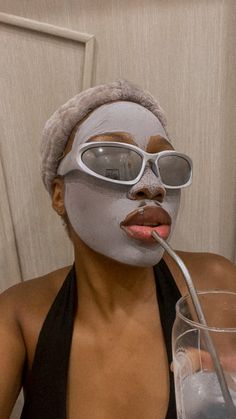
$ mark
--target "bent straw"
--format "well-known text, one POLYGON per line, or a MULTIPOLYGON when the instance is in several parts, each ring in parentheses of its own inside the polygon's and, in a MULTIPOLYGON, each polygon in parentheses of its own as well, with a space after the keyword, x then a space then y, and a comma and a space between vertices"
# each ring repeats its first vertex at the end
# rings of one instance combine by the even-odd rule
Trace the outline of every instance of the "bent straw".
MULTIPOLYGON (((181 258, 177 255, 167 242, 160 237, 154 230, 152 233, 153 238, 161 245, 174 260, 177 264, 182 272, 189 291, 190 296, 194 307, 196 312, 199 323, 207 327, 206 320, 194 285, 188 270, 181 258)), ((232 399, 225 377, 216 349, 209 333, 207 330, 204 330, 206 344, 212 359, 222 394, 224 400, 229 409, 230 417, 229 419, 236 419, 236 409, 233 403, 232 399)))

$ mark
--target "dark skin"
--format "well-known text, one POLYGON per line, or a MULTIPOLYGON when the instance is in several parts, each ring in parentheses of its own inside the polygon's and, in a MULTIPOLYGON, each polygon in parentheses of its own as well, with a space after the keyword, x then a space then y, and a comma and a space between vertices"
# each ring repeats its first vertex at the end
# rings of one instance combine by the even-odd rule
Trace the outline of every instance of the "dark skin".
MULTIPOLYGON (((67 395, 67 419, 128 419, 132 418, 153 419, 164 419, 167 411, 169 394, 169 369, 157 305, 153 267, 143 268, 121 264, 93 251, 83 242, 68 223, 69 234, 75 248, 75 264, 78 281, 79 299, 78 309, 76 313, 71 349, 67 395)), ((3 293, 0 297, 0 413, 1 419, 8 419, 18 394, 31 369, 39 333, 46 315, 70 268, 66 267, 42 277, 16 285, 3 293), (26 374, 22 375, 25 364, 26 374)), ((236 292, 236 267, 224 257, 211 254, 200 253, 178 252, 188 268, 197 289, 224 289, 236 292)), ((53 185, 52 205, 55 211, 67 219, 64 203, 64 179, 56 178, 53 185)), ((168 255, 164 253, 164 258, 182 295, 187 293, 185 282, 178 268, 168 255)), ((172 148, 164 138, 157 136, 149 139, 147 151, 156 152, 172 148)), ((112 141, 110 136, 93 137, 93 141, 112 141)), ((118 141, 129 142, 133 140, 120 133, 118 141)), ((161 190, 157 190, 155 200, 163 199, 161 190)), ((68 153, 74 136, 73 132, 65 153, 68 153)), ((146 189, 141 192, 142 197, 150 192, 146 189)))

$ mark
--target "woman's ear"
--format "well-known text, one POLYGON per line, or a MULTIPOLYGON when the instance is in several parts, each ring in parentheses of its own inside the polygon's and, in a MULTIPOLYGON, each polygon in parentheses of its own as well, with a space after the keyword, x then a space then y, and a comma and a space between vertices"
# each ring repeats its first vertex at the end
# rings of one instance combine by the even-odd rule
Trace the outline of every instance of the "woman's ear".
POLYGON ((54 210, 59 214, 57 215, 63 216, 67 213, 66 212, 64 204, 64 179, 60 177, 57 177, 53 180, 52 185, 52 206, 54 210))

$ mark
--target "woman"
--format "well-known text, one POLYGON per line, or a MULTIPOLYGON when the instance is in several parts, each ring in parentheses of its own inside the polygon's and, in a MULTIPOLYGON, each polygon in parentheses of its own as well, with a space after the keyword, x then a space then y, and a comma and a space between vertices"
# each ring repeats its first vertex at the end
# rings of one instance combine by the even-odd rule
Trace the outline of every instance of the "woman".
MULTIPOLYGON (((0 359, 1 366, 0 383, 0 410, 2 419, 7 419, 21 387, 24 386, 26 399, 21 418, 77 419, 128 419, 132 418, 153 419, 176 418, 173 379, 170 369, 171 359, 170 335, 175 315, 175 302, 187 291, 181 274, 171 259, 153 239, 151 234, 154 229, 166 240, 171 236, 178 212, 181 189, 191 183, 191 161, 187 156, 174 151, 167 134, 164 116, 155 99, 148 93, 125 81, 120 81, 93 88, 81 93, 61 107, 49 120, 44 131, 42 149, 42 175, 46 187, 51 194, 53 208, 64 220, 74 247, 75 261, 74 265, 13 287, 2 294, 0 302, 0 330, 1 336, 0 359)), ((178 252, 188 267, 197 288, 235 289, 235 268, 228 260, 216 255, 178 252)))

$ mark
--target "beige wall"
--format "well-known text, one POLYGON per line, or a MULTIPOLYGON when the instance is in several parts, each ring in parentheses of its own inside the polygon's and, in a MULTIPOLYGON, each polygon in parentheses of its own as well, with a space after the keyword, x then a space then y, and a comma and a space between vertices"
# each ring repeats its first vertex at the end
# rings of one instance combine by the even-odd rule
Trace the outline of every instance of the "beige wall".
MULTIPOLYGON (((236 125, 236 77, 235 66, 236 2, 232 0, 70 0, 30 1, 0 0, 0 12, 18 16, 95 36, 96 46, 92 70, 92 84, 102 83, 121 77, 135 81, 157 96, 168 117, 170 134, 176 148, 190 155, 194 162, 194 185, 183 193, 183 202, 178 225, 172 243, 179 249, 217 252, 233 260, 236 256, 236 143, 235 139, 236 125)), ((1 24, 1 99, 0 182, 1 195, 0 206, 0 248, 1 288, 3 289, 16 282, 43 274, 71 262, 72 250, 59 220, 55 217, 38 175, 39 167, 38 151, 42 127, 48 116, 62 103, 81 89, 89 66, 85 61, 86 57, 85 43, 26 29, 1 24)))

